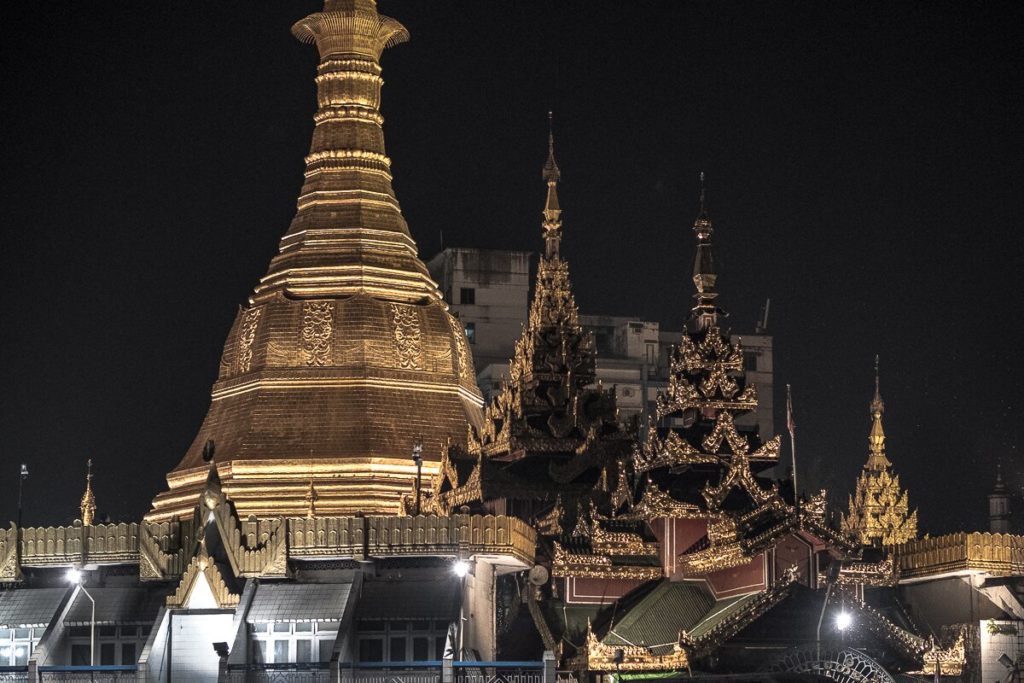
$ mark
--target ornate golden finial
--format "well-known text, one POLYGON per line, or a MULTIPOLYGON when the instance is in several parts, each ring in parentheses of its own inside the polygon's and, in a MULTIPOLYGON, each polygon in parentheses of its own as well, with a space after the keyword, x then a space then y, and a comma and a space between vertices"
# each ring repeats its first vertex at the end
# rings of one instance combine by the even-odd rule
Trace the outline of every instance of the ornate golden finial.
POLYGON ((311 474, 307 491, 305 498, 307 509, 306 517, 309 519, 313 519, 316 515, 316 511, 315 504, 319 497, 315 489, 313 476, 311 474))
POLYGON ((719 311, 714 302, 718 295, 713 291, 717 277, 714 262, 711 239, 713 232, 713 226, 707 210, 706 199, 705 172, 699 173, 700 189, 700 212, 692 227, 697 239, 697 246, 694 259, 692 277, 696 290, 694 297, 696 301, 692 314, 701 329, 715 325, 719 311))
POLYGON ((880 390, 879 367, 879 363, 880 359, 878 354, 875 355, 875 393, 870 406, 870 411, 873 416, 876 413, 884 413, 884 403, 881 397, 880 390))
POLYGON ((96 510, 96 503, 91 484, 92 480, 91 465, 91 459, 87 459, 87 475, 86 488, 81 499, 80 508, 82 521, 84 526, 92 526, 96 510))
POLYGON ((885 435, 882 422, 882 417, 884 413, 884 404, 880 392, 879 365, 879 357, 876 353, 875 362, 875 392, 870 405, 870 413, 872 417, 872 426, 869 435, 869 457, 866 467, 874 471, 881 471, 890 468, 891 464, 885 454, 885 435))
POLYGON ((557 184, 560 179, 560 170, 555 160, 554 151, 553 124, 553 112, 549 110, 549 151, 542 175, 547 184, 547 196, 544 211, 543 230, 546 246, 546 259, 558 258, 562 223, 560 217, 561 211, 557 193, 557 184))

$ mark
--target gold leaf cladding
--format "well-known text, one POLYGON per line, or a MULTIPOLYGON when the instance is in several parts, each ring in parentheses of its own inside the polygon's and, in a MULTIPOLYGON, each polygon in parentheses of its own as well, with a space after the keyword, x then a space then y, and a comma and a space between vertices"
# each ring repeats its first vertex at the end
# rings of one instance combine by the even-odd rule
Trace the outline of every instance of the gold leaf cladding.
POLYGON ((304 363, 310 366, 324 366, 330 364, 331 356, 330 342, 333 332, 333 301, 306 301, 303 306, 303 312, 301 336, 301 345, 304 363))
POLYGON ((394 333, 396 344, 396 355, 398 368, 410 370, 423 370, 421 339, 419 319, 414 308, 394 303, 390 305, 395 328, 394 333))
POLYGON ((464 330, 463 330, 459 321, 454 318, 454 316, 449 315, 448 320, 452 330, 453 336, 456 341, 456 346, 459 378, 464 381, 475 381, 473 370, 472 361, 469 352, 464 330))
POLYGON ((257 329, 258 323, 262 313, 263 308, 254 308, 246 311, 241 324, 238 335, 238 348, 237 361, 238 371, 242 373, 249 371, 251 367, 252 355, 252 347, 257 329))
POLYGON ((710 453, 718 453, 723 440, 727 442, 732 452, 737 455, 745 454, 749 451, 749 446, 745 438, 736 431, 732 414, 727 412, 719 412, 716 424, 712 431, 702 441, 703 448, 710 453))

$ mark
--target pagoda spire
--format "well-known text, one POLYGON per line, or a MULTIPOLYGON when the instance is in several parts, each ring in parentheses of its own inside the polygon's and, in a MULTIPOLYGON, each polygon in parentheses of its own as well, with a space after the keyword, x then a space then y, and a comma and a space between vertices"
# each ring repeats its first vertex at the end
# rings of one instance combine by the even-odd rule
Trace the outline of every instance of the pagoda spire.
POLYGON ((875 360, 875 392, 870 405, 870 414, 872 418, 872 425, 869 435, 869 457, 865 468, 874 471, 882 471, 888 469, 892 466, 885 453, 885 435, 882 422, 884 411, 884 404, 880 392, 879 365, 879 357, 876 353, 875 360))
POLYGON ((91 472, 92 459, 87 459, 87 468, 86 487, 81 499, 80 504, 81 519, 84 526, 92 526, 96 510, 96 500, 92 488, 92 480, 93 476, 91 472))
POLYGON ((988 496, 990 533, 1010 533, 1010 519, 1011 513, 1009 492, 1005 484, 1002 472, 1001 463, 997 462, 996 477, 995 485, 992 491, 988 496))
POLYGON ((381 52, 410 38, 401 23, 378 13, 375 0, 325 0, 322 10, 295 22, 291 33, 303 42, 315 44, 320 57, 316 73, 317 109, 295 214, 265 275, 255 284, 248 306, 239 310, 225 343, 208 413, 189 451, 167 478, 169 490, 157 496, 147 520, 160 521, 190 515, 205 471, 200 449, 210 438, 217 441, 225 488, 242 516, 302 515, 308 511, 301 492, 307 462, 316 462, 317 481, 344 482, 317 490, 316 511, 322 515, 391 513, 415 475, 406 462, 406 444, 422 434, 426 472, 432 477, 446 442, 466 443, 467 423, 478 419, 482 404, 464 328, 450 313, 417 250, 392 187, 391 162, 385 151, 381 97, 381 52))
POLYGON ((557 191, 557 185, 560 179, 560 170, 554 157, 553 112, 549 110, 548 115, 549 126, 548 147, 548 156, 543 169, 543 178, 547 185, 547 195, 543 213, 544 219, 542 224, 545 243, 545 254, 548 259, 559 257, 559 248, 562 232, 561 211, 557 191))
POLYGON ((484 428, 471 430, 470 450, 495 452, 508 446, 507 437, 521 427, 526 431, 526 424, 517 422, 527 413, 538 423, 546 423, 551 436, 562 438, 578 433, 586 424, 599 422, 605 416, 588 417, 579 415, 578 400, 596 380, 595 355, 591 338, 582 328, 570 281, 568 263, 560 257, 559 249, 562 233, 561 210, 557 193, 560 171, 554 157, 554 139, 551 127, 552 115, 549 110, 548 155, 541 174, 548 187, 542 222, 545 250, 539 260, 533 298, 528 312, 527 325, 518 341, 510 364, 509 381, 486 409, 484 428))
POLYGON ((693 228, 697 242, 693 265, 692 279, 696 288, 695 298, 696 302, 691 315, 698 329, 706 329, 716 325, 720 311, 715 304, 718 293, 714 291, 717 277, 714 261, 712 244, 713 226, 707 207, 706 196, 705 175, 702 171, 699 176, 700 182, 700 211, 694 223, 693 228))
POLYGON ((891 546, 917 538, 917 511, 909 512, 908 493, 901 489, 898 475, 894 475, 892 465, 885 452, 885 436, 882 424, 884 405, 880 391, 879 358, 876 354, 875 363, 875 390, 870 406, 872 425, 869 434, 869 456, 857 481, 854 494, 849 498, 847 515, 843 517, 841 525, 844 531, 856 537, 862 545, 891 546))
POLYGON ((378 14, 375 0, 326 0, 323 10, 305 17, 292 27, 294 37, 317 46, 320 58, 316 79, 318 105, 310 148, 305 160, 305 180, 297 202, 297 211, 266 274, 257 285, 250 300, 256 304, 281 294, 297 300, 364 293, 394 301, 418 303, 441 296, 420 261, 392 185, 391 160, 386 154, 381 109, 382 70, 379 60, 384 49, 408 41, 409 34, 399 21, 378 14))

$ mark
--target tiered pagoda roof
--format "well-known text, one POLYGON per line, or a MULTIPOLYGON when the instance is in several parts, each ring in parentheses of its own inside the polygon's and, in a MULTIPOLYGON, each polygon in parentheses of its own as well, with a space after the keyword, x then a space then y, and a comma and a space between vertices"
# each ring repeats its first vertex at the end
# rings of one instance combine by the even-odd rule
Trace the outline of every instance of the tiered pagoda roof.
POLYGON ((529 508, 526 517, 550 516, 556 507, 566 530, 572 529, 580 513, 595 503, 604 510, 632 441, 618 424, 615 393, 595 384, 595 352, 592 340, 582 329, 570 283, 568 263, 561 257, 562 221, 557 189, 561 174, 555 158, 553 135, 549 135, 549 151, 542 175, 547 187, 542 226, 546 249, 541 258, 526 327, 516 344, 508 375, 497 395, 485 408, 483 420, 470 428, 467 447, 453 443, 446 451, 430 493, 439 511, 446 512, 464 505, 488 509, 514 501, 529 508))

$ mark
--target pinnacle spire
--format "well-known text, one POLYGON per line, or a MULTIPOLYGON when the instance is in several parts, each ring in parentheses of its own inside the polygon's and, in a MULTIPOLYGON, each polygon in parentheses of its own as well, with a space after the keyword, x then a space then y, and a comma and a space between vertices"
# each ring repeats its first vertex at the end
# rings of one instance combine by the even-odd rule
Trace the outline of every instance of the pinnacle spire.
POLYGON ((553 112, 549 110, 548 114, 549 126, 549 134, 548 139, 549 145, 548 156, 544 166, 542 176, 547 185, 547 194, 545 206, 543 213, 544 217, 542 225, 546 245, 545 256, 550 259, 558 257, 561 237, 561 211, 557 191, 557 184, 560 179, 560 170, 555 160, 554 151, 553 120, 553 112))
POLYGON ((696 289, 695 295, 696 303, 692 310, 692 315, 696 320, 699 328, 709 327, 716 322, 719 311, 714 302, 718 295, 714 290, 717 277, 714 262, 711 238, 713 233, 713 225, 707 210, 706 197, 705 174, 703 170, 699 175, 700 185, 700 212, 694 223, 693 228, 697 241, 697 246, 694 258, 692 276, 696 289))
POLYGON ((870 405, 870 413, 872 417, 872 425, 869 437, 869 458, 865 467, 870 470, 879 471, 891 468, 891 463, 885 455, 885 435, 882 422, 882 417, 884 413, 884 404, 880 392, 879 365, 879 357, 876 353, 875 362, 875 392, 870 405))
POLYGON ((84 526, 92 526, 96 510, 96 500, 91 485, 93 476, 91 472, 92 459, 87 459, 87 466, 86 488, 80 502, 80 509, 82 522, 84 526))

